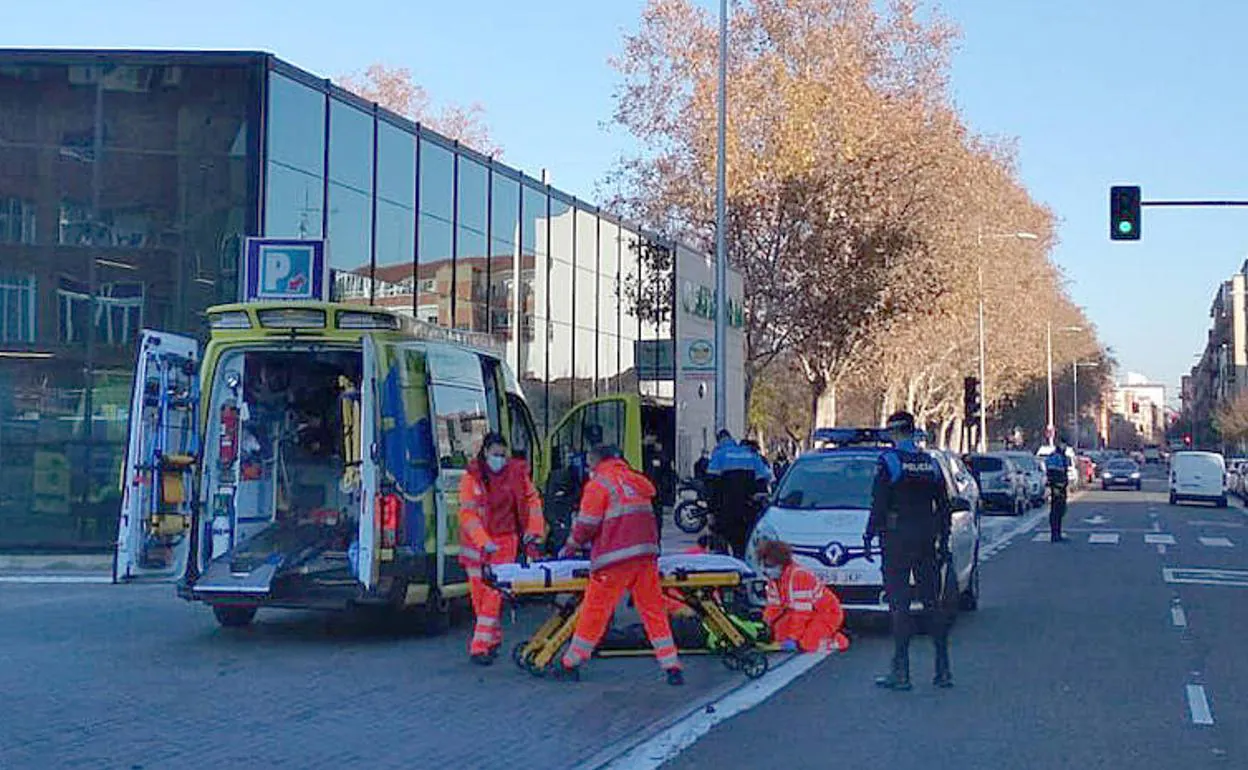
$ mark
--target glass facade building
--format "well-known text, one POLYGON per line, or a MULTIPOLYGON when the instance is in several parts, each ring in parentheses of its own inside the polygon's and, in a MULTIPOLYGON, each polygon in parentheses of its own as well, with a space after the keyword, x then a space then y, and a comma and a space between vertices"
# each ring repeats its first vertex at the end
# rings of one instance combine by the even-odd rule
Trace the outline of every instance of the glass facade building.
POLYGON ((505 350, 544 433, 575 403, 597 395, 633 391, 673 398, 675 378, 639 373, 637 354, 675 336, 675 276, 647 274, 647 249, 674 245, 264 53, 0 50, 0 550, 107 550, 114 540, 137 334, 143 326, 206 337, 204 309, 237 298, 241 240, 247 236, 326 238, 336 300, 389 307, 438 324, 490 333, 505 350), (639 287, 658 285, 669 298, 653 313, 627 298, 639 287))

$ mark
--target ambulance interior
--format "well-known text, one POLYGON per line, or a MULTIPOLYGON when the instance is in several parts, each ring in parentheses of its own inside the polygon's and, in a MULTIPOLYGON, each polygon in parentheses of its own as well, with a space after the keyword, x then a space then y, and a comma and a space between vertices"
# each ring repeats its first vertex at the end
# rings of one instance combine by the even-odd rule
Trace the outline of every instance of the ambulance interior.
POLYGON ((237 575, 271 564, 268 577, 295 570, 304 575, 334 573, 351 582, 349 553, 356 539, 361 508, 360 393, 362 357, 359 351, 306 348, 247 350, 223 356, 215 374, 206 437, 203 500, 212 522, 206 561, 237 575))

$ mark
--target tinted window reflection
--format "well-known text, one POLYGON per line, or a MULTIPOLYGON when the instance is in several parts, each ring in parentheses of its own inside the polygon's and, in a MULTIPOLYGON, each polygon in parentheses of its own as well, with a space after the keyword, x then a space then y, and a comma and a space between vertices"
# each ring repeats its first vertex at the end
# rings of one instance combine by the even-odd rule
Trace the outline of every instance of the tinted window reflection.
POLYGON ((320 176, 323 172, 324 160, 324 139, 325 95, 276 73, 269 73, 268 160, 320 176))

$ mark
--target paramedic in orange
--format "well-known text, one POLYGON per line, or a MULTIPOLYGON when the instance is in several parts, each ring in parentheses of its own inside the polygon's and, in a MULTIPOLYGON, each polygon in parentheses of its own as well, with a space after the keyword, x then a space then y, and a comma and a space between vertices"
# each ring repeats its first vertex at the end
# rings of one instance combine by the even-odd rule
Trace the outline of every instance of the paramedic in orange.
POLYGON ((507 444, 500 434, 492 432, 484 437, 481 447, 460 481, 459 496, 460 562, 469 576, 472 604, 476 620, 469 647, 471 660, 480 665, 490 665, 498 653, 502 640, 501 617, 502 595, 483 581, 482 565, 516 562, 519 547, 523 546, 529 558, 536 558, 545 525, 540 497, 528 475, 526 462, 509 457, 507 444))
POLYGON ((834 649, 843 652, 849 648, 848 640, 841 632, 844 616, 838 597, 816 575, 793 561, 791 546, 779 541, 764 541, 758 548, 758 556, 768 581, 764 619, 772 630, 772 638, 778 642, 783 650, 809 652, 834 649))
POLYGON ((630 592, 658 661, 670 685, 682 685, 684 680, 660 585, 658 532, 652 502, 657 490, 647 477, 632 469, 614 446, 599 446, 588 452, 587 460, 592 474, 585 486, 573 528, 560 556, 570 557, 587 547, 591 547, 589 584, 583 599, 576 628, 557 675, 564 678, 579 679, 579 666, 588 660, 607 629, 617 603, 625 592, 630 592))

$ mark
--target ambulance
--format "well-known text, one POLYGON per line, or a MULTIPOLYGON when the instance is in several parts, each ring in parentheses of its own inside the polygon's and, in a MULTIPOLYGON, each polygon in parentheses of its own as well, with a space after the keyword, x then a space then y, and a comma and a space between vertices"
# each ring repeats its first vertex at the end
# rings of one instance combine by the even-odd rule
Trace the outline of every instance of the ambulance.
POLYGON ((457 484, 487 431, 500 431, 537 476, 545 472, 543 448, 521 389, 489 335, 445 329, 387 311, 357 305, 314 302, 256 302, 212 307, 207 312, 211 336, 202 350, 194 338, 147 330, 142 333, 132 396, 114 574, 114 581, 175 580, 180 598, 209 605, 222 626, 247 626, 261 607, 340 610, 371 605, 386 608, 422 607, 428 621, 443 625, 450 600, 468 594, 467 577, 458 562, 457 484))

